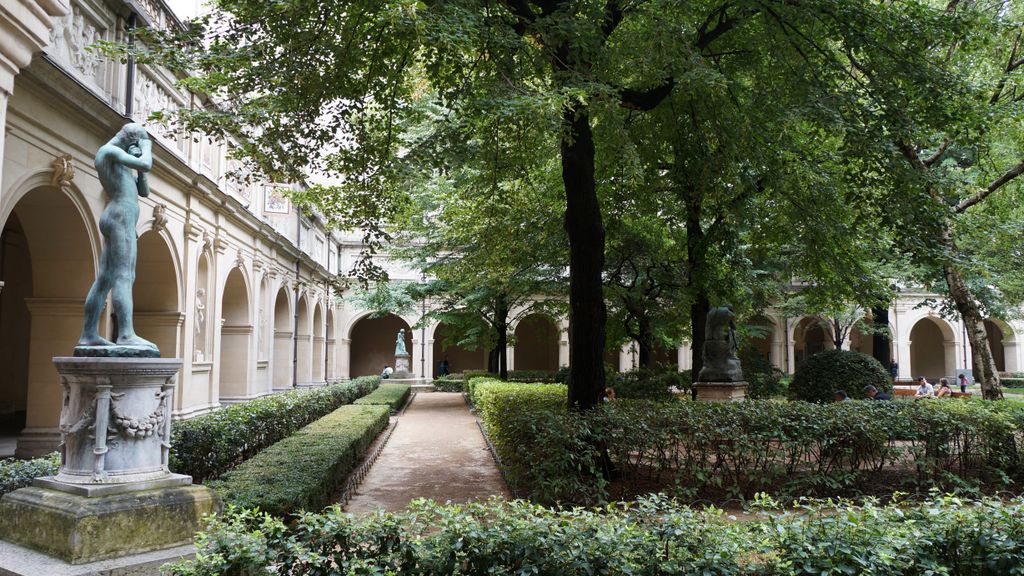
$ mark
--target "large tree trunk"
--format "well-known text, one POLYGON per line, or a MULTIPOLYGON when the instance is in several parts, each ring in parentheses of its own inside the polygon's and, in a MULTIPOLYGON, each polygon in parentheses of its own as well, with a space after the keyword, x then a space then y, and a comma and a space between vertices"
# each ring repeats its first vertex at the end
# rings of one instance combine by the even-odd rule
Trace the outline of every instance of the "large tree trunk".
POLYGON ((637 338, 638 347, 639 365, 642 368, 651 368, 653 363, 654 336, 649 318, 642 317, 638 318, 639 334, 637 338))
POLYGON ((604 353, 606 332, 606 307, 603 295, 602 274, 604 263, 605 235, 595 181, 595 151, 588 110, 584 104, 576 101, 575 106, 566 106, 563 112, 563 127, 565 131, 561 143, 562 176, 566 195, 566 208, 564 225, 568 238, 570 251, 569 290, 569 347, 571 368, 568 385, 569 406, 578 409, 589 409, 599 404, 605 385, 604 353))
POLYGON ((889 372, 891 361, 891 349, 890 340, 888 334, 889 321, 888 316, 888 308, 874 307, 872 313, 874 327, 872 347, 873 357, 880 362, 885 369, 889 372))
POLYGON ((942 267, 947 283, 950 297, 958 309, 965 327, 972 352, 973 364, 978 372, 974 377, 981 383, 983 398, 990 400, 1003 399, 1000 380, 994 358, 991 352, 982 314, 976 300, 959 272, 948 262, 942 267))

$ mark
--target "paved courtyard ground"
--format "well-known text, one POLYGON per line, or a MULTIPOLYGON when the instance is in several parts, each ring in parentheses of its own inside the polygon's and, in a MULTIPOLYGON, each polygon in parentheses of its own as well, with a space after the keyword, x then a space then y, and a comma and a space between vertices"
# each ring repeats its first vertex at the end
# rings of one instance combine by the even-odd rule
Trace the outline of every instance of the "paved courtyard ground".
POLYGON ((353 513, 366 513, 382 508, 392 511, 400 510, 415 498, 428 498, 440 501, 465 502, 497 495, 508 497, 509 493, 477 426, 476 419, 470 412, 460 393, 418 393, 412 403, 399 419, 399 423, 387 444, 348 504, 346 510, 353 513))

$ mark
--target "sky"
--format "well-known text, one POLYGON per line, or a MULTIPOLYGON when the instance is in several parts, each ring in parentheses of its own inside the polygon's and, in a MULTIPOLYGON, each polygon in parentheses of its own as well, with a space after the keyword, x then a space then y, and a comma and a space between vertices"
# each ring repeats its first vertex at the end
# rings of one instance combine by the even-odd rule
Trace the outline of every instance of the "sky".
POLYGON ((166 0, 168 5, 180 19, 184 20, 197 15, 204 0, 166 0))

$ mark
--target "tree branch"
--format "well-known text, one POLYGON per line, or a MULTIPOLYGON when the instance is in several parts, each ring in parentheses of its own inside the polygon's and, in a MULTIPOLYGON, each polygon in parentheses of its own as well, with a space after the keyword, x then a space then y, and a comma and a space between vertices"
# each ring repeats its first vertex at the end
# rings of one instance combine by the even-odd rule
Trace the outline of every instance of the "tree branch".
POLYGON ((947 137, 942 143, 936 151, 936 152, 926 159, 921 162, 927 167, 931 167, 934 163, 938 161, 945 152, 949 146, 952 142, 951 138, 947 137))
POLYGON ((991 194, 1006 184, 1024 173, 1024 160, 1022 162, 1008 170, 983 190, 962 201, 955 206, 954 211, 956 214, 962 213, 972 206, 982 201, 991 194))
POLYGON ((658 106, 672 91, 675 85, 675 78, 669 78, 662 84, 656 87, 644 90, 626 89, 620 89, 620 106, 628 109, 642 111, 648 111, 658 106))

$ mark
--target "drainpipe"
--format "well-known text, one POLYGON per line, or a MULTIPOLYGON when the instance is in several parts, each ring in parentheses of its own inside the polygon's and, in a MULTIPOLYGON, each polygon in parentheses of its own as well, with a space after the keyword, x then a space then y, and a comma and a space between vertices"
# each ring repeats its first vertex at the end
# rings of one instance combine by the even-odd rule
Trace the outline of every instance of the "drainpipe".
POLYGON ((296 245, 299 251, 299 255, 295 264, 295 272, 296 284, 294 302, 293 337, 293 388, 297 386, 297 375, 298 359, 297 355, 298 349, 298 333, 299 311, 299 287, 300 275, 301 253, 301 208, 296 206, 296 212, 297 216, 296 223, 296 245))
POLYGON ((127 22, 127 42, 129 49, 126 70, 125 103, 124 108, 126 117, 131 119, 133 112, 134 84, 135 70, 135 60, 131 53, 131 49, 134 48, 135 40, 135 32, 137 16, 134 12, 129 14, 127 22))

